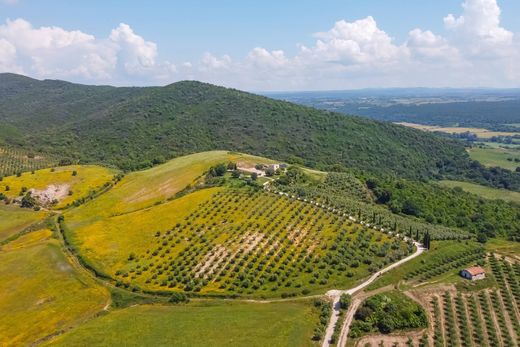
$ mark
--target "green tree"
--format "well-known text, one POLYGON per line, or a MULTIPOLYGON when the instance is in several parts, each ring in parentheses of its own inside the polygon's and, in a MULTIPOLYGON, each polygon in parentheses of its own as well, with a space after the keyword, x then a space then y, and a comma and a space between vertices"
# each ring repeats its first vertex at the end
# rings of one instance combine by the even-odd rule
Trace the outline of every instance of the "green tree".
POLYGON ((481 233, 478 233, 477 237, 477 241, 483 244, 487 242, 487 235, 483 232, 479 232, 481 233))
POLYGON ((21 201, 21 207, 24 208, 34 208, 36 205, 37 207, 37 200, 32 197, 31 192, 27 192, 21 201))
POLYGON ((266 176, 271 177, 274 175, 275 171, 273 168, 267 168, 265 171, 266 176))
POLYGON ((173 292, 168 301, 171 303, 176 303, 174 304, 180 303, 184 303, 189 301, 188 297, 185 294, 177 292, 173 292))
POLYGON ((341 309, 345 309, 344 310, 348 309, 352 301, 352 298, 350 294, 344 293, 342 294, 341 294, 339 302, 340 304, 341 309))

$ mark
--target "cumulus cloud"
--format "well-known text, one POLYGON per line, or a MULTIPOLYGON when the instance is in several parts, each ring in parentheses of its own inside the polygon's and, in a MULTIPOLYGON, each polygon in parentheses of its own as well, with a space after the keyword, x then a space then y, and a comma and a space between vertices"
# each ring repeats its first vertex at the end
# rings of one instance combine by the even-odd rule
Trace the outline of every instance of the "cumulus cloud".
POLYGON ((468 54, 477 55, 493 56, 507 54, 512 54, 509 51, 513 42, 514 34, 500 26, 500 19, 501 11, 496 0, 466 0, 463 4, 463 14, 458 17, 450 14, 444 18, 444 24, 449 31, 455 44, 466 50, 468 54))
POLYGON ((121 23, 118 28, 113 29, 109 37, 112 42, 116 44, 119 49, 118 54, 123 62, 124 67, 127 72, 131 74, 136 73, 140 73, 154 67, 156 63, 157 53, 157 45, 152 42, 146 41, 140 36, 135 34, 131 27, 127 24, 121 23))
MULTIPOLYGON (((210 80, 214 82, 254 89, 300 89, 417 86, 503 86, 517 86, 520 73, 520 50, 515 41, 515 35, 501 26, 500 19, 501 12, 496 0, 465 0, 462 4, 462 13, 457 16, 451 14, 444 17, 445 35, 420 28, 411 29, 405 42, 398 43, 386 31, 379 27, 377 21, 371 16, 350 22, 345 20, 337 21, 329 30, 313 34, 315 41, 311 46, 300 45, 297 54, 288 57, 282 50, 270 50, 258 46, 249 52, 244 61, 234 61, 228 65, 226 74, 213 74, 210 80)), ((198 75, 203 78, 208 76, 198 75)))
POLYGON ((4 49, 0 49, 0 70, 5 71, 13 71, 26 73, 36 77, 47 78, 60 78, 87 81, 106 82, 132 80, 132 76, 144 76, 157 79, 170 76, 170 72, 175 71, 175 65, 167 63, 156 64, 157 48, 155 43, 147 41, 133 31, 129 25, 122 23, 109 34, 108 38, 97 38, 92 35, 76 30, 69 31, 58 27, 43 27, 35 28, 28 21, 21 19, 7 20, 5 24, 0 25, 0 41, 4 49), (15 56, 19 67, 15 71, 7 65, 7 59, 15 56))
POLYGON ((424 31, 417 28, 409 32, 409 36, 406 45, 410 52, 412 54, 420 59, 422 58, 427 59, 443 59, 453 60, 458 58, 458 50, 454 47, 450 46, 446 39, 428 30, 424 31))
POLYGON ((500 21, 501 10, 496 0, 463 0, 461 12, 438 19, 444 23, 444 31, 436 33, 426 28, 413 28, 405 39, 399 43, 370 16, 353 21, 339 20, 327 30, 313 34, 313 43, 298 46, 295 54, 289 55, 281 48, 254 47, 241 58, 205 52, 199 60, 183 62, 177 65, 160 59, 157 45, 136 33, 128 24, 122 23, 104 37, 98 37, 76 30, 67 30, 57 27, 34 27, 23 19, 9 20, 0 26, 0 71, 22 72, 36 77, 60 78, 83 82, 97 82, 117 84, 157 84, 183 79, 196 79, 250 90, 287 89, 317 89, 414 86, 484 86, 517 87, 520 74, 520 52, 518 35, 504 28, 500 21))
POLYGON ((278 68, 286 66, 290 62, 285 56, 284 51, 280 50, 269 51, 264 48, 256 47, 249 53, 247 57, 247 61, 255 67, 264 68, 278 68))
POLYGON ((380 63, 391 61, 399 57, 403 52, 401 48, 393 44, 392 39, 386 32, 378 28, 377 24, 374 18, 370 16, 366 18, 352 22, 347 22, 343 20, 336 22, 333 28, 326 32, 318 33, 314 35, 318 40, 313 48, 302 47, 303 52, 311 55, 314 59, 326 60, 332 62, 339 62, 345 64, 370 64, 375 62, 380 63))
MULTIPOLYGON (((200 63, 200 70, 202 71, 221 70, 225 70, 229 69, 232 65, 232 61, 229 55, 224 55, 220 58, 215 56, 208 52, 206 52, 203 56, 200 63)), ((191 63, 188 63, 188 65, 191 69, 191 63)))

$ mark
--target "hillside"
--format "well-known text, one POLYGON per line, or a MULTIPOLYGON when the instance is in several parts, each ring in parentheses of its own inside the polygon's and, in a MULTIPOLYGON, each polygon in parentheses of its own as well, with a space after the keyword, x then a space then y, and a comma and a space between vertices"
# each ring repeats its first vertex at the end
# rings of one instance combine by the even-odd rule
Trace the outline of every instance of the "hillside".
POLYGON ((0 207, 0 259, 7 265, 1 274, 9 280, 0 289, 7 300, 0 300, 0 312, 11 319, 0 319, 0 325, 7 333, 0 337, 0 343, 59 345, 115 345, 124 340, 145 344, 166 345, 172 340, 205 345, 210 340, 195 338, 202 328, 215 345, 228 344, 230 333, 241 344, 254 345, 258 341, 279 345, 317 345, 330 337, 332 346, 351 324, 348 339, 361 346, 367 341, 393 341, 403 345, 408 341, 470 341, 464 334, 466 324, 476 324, 482 317, 496 315, 497 321, 486 324, 488 345, 514 345, 520 330, 517 322, 520 267, 517 244, 494 238, 484 245, 475 241, 470 227, 450 228, 428 223, 445 224, 451 216, 482 217, 467 223, 484 223, 505 213, 485 214, 497 206, 508 212, 517 207, 500 202, 480 201, 466 193, 438 187, 431 193, 429 184, 397 179, 394 187, 388 182, 358 177, 352 172, 332 173, 291 166, 272 175, 252 178, 251 169, 267 173, 266 165, 278 163, 270 159, 235 152, 211 151, 180 157, 148 169, 122 175, 103 167, 73 165, 7 177, 0 184, 9 184, 8 195, 21 189, 69 184, 74 193, 48 209, 63 209, 58 213, 36 212, 14 203, 0 207), (398 215, 371 202, 387 190, 392 202, 417 199, 423 213, 436 212, 435 206, 445 213, 446 221, 428 221, 427 216, 398 215), (459 277, 459 269, 478 263, 491 275, 477 284, 459 277), (351 304, 338 308, 329 300, 338 291, 353 292, 351 304), (432 248, 422 252, 410 240, 425 240, 432 248), (76 204, 65 203, 83 192, 93 192, 76 204), (509 255, 507 260, 486 255, 487 251, 509 255), (254 299, 259 302, 232 302, 237 297, 254 299), (437 324, 442 319, 454 328, 446 329, 437 324), (421 201, 424 195, 435 199, 421 201))
POLYGON ((118 88, 103 86, 86 86, 59 81, 40 81, 12 74, 0 74, 0 141, 40 152, 46 152, 77 159, 84 163, 104 163, 128 170, 147 167, 173 157, 208 150, 227 149, 256 154, 324 169, 340 165, 372 171, 383 170, 411 178, 430 177, 437 172, 442 163, 465 163, 470 162, 463 148, 451 141, 395 125, 327 112, 234 90, 197 82, 179 82, 163 87, 131 88, 118 88))
POLYGON ((380 232, 378 228, 366 228, 352 221, 345 213, 263 190, 260 185, 247 185, 247 174, 242 179, 226 174, 218 184, 210 183, 206 176, 202 190, 201 175, 213 165, 232 161, 253 167, 256 163, 269 164, 269 159, 216 151, 181 157, 148 170, 129 174, 103 195, 63 214, 62 226, 66 240, 82 260, 101 274, 114 279, 118 285, 152 291, 174 290, 204 294, 270 296, 277 294, 293 295, 300 294, 302 290, 317 291, 333 286, 344 286, 365 277, 391 260, 401 259, 413 250, 413 245, 402 240, 380 232), (317 264, 318 270, 308 266, 312 261, 317 264), (197 189, 191 192, 185 190, 188 185, 197 189), (176 194, 184 190, 187 194, 180 196, 176 194))

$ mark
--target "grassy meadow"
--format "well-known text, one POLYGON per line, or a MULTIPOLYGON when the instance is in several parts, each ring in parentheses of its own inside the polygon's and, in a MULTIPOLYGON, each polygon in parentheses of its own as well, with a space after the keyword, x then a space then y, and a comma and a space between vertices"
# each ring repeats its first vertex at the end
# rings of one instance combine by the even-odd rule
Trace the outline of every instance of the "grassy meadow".
POLYGON ((89 277, 77 272, 65 257, 57 240, 52 238, 52 233, 45 229, 26 234, 4 246, 0 251, 0 302, 0 345, 29 345, 67 328, 74 326, 92 317, 102 310, 109 299, 108 291, 98 285, 89 277))
POLYGON ((23 209, 17 206, 4 205, 0 203, 0 242, 12 236, 28 227, 32 224, 41 220, 48 214, 42 211, 37 212, 29 209, 23 209))
POLYGON ((469 154, 472 159, 478 161, 484 165, 490 167, 501 167, 506 169, 513 170, 520 166, 520 162, 515 162, 514 159, 520 159, 520 151, 512 149, 496 148, 487 147, 481 148, 476 147, 469 149, 469 154))
POLYGON ((486 245, 486 249, 491 252, 495 252, 496 253, 513 257, 520 260, 520 242, 512 242, 508 240, 497 238, 489 239, 486 245))
POLYGON ((498 189, 484 186, 477 184, 465 182, 454 181, 446 180, 438 182, 443 186, 451 188, 459 187, 463 189, 464 191, 478 195, 484 198, 493 200, 497 199, 501 199, 505 201, 508 201, 520 203, 520 193, 508 190, 502 189, 498 189))
POLYGON ((35 171, 34 173, 30 172, 23 173, 20 177, 14 176, 5 177, 0 183, 0 192, 10 198, 15 198, 21 196, 22 187, 27 189, 44 190, 51 185, 65 187, 66 195, 53 207, 61 208, 66 206, 76 200, 84 197, 88 195, 90 191, 99 189, 106 183, 111 181, 116 171, 106 168, 98 166, 87 166, 74 165, 68 166, 44 169, 35 171), (74 170, 77 174, 73 175, 74 170))
POLYGON ((313 346, 311 336, 318 317, 317 313, 310 302, 245 303, 217 302, 194 303, 180 306, 139 306, 111 312, 93 320, 74 330, 57 338, 48 344, 52 346, 121 346, 122 340, 126 346, 289 346, 313 346))
POLYGON ((271 163, 269 159, 224 151, 211 151, 180 157, 146 170, 129 173, 108 192, 100 196, 86 206, 81 207, 70 213, 71 218, 83 219, 100 216, 112 216, 131 212, 150 207, 157 203, 163 202, 196 181, 200 177, 212 166, 218 163, 233 161, 244 161, 254 163, 271 163))

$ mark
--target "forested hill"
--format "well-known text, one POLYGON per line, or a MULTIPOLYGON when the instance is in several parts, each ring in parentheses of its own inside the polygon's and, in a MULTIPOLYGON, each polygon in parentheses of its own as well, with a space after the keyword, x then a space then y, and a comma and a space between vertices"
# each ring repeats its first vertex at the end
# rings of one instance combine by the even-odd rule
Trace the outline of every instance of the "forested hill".
POLYGON ((58 81, 40 81, 13 74, 0 74, 0 140, 6 144, 78 159, 83 163, 94 162, 114 165, 127 170, 142 168, 175 156, 215 149, 234 150, 330 170, 336 165, 412 178, 434 177, 440 169, 456 175, 470 167, 471 163, 463 147, 450 140, 392 124, 318 110, 243 92, 193 81, 179 82, 163 87, 123 88, 103 86, 87 86, 58 81))

